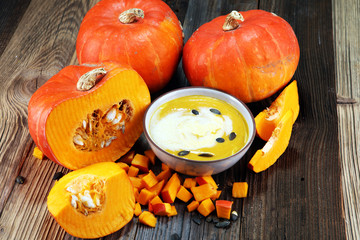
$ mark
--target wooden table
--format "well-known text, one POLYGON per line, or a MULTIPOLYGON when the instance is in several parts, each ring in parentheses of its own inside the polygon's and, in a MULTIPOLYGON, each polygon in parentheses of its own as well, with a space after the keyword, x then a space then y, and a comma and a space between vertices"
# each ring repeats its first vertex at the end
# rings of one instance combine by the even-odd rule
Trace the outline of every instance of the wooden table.
MULTIPOLYGON (((160 218, 155 229, 139 224, 135 218, 121 230, 103 239, 169 239, 175 233, 185 239, 360 239, 360 138, 358 133, 360 126, 359 104, 360 90, 360 9, 358 0, 319 1, 289 1, 281 0, 267 1, 245 0, 241 1, 229 0, 218 1, 212 0, 166 0, 184 25, 185 42, 200 25, 220 15, 224 15, 235 9, 241 11, 258 8, 276 13, 290 23, 298 38, 301 50, 299 66, 293 78, 298 80, 300 103, 300 114, 294 126, 289 147, 273 167, 260 174, 254 174, 245 167, 254 152, 265 144, 257 138, 245 158, 228 171, 214 176, 224 190, 223 199, 232 199, 229 182, 246 180, 249 184, 248 198, 234 200, 234 208, 241 216, 229 229, 218 229, 203 220, 199 226, 191 220, 195 213, 188 213, 184 204, 177 202, 178 215, 169 219, 165 217, 160 218)), ((35 146, 29 134, 27 123, 27 104, 34 91, 62 68, 71 64, 76 64, 75 43, 80 23, 84 15, 97 1, 79 0, 1 0, 0 5, 0 178, 0 239, 74 239, 56 223, 47 210, 46 203, 47 194, 53 185, 52 176, 59 171, 69 171, 48 160, 38 160, 31 155, 35 146), (27 179, 23 185, 14 183, 19 174, 27 179)), ((163 92, 188 84, 180 65, 170 84, 163 92)), ((248 105, 255 115, 272 101, 273 97, 261 102, 248 105)))

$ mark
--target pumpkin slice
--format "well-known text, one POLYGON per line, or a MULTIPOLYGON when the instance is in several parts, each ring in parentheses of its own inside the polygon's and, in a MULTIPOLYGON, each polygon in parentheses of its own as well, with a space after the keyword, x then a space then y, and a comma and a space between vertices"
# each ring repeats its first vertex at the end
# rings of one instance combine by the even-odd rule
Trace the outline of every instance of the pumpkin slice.
POLYGON ((272 133, 284 115, 291 109, 293 112, 293 119, 292 123, 294 123, 299 113, 299 101, 297 83, 295 79, 294 81, 287 86, 276 99, 269 108, 267 108, 261 112, 255 117, 256 129, 257 134, 262 140, 268 141, 272 133))
POLYGON ((47 200, 48 209, 51 214, 64 230, 75 237, 84 238, 99 238, 119 230, 131 220, 134 214, 135 203, 135 199, 133 187, 125 171, 118 165, 112 162, 102 162, 71 172, 64 176, 54 185, 49 194, 47 200))
POLYGON ((291 135, 293 123, 293 113, 290 109, 284 116, 281 120, 278 125, 274 130, 270 138, 263 148, 257 151, 248 164, 248 168, 252 170, 257 173, 265 170, 275 163, 279 157, 283 154, 288 145, 291 135))
POLYGON ((133 70, 114 63, 105 63, 97 66, 68 66, 50 79, 33 94, 28 107, 28 119, 30 134, 39 148, 48 158, 70 169, 78 169, 101 161, 114 161, 129 151, 142 132, 142 118, 146 108, 150 103, 150 96, 149 91, 145 83, 138 73, 133 70))

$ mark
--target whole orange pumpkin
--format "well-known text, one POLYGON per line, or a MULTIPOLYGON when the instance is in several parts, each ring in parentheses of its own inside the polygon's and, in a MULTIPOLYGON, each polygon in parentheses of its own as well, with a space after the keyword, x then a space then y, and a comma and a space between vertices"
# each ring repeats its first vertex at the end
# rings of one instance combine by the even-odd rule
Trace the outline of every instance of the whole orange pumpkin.
POLYGON ((178 64, 183 45, 183 34, 181 25, 176 16, 167 4, 160 0, 102 0, 89 10, 82 21, 77 38, 76 48, 78 60, 80 64, 87 63, 97 63, 107 61, 116 61, 130 66, 140 74, 147 84, 150 91, 153 92, 157 91, 164 87, 170 80, 178 64))
POLYGON ((283 19, 272 13, 261 10, 252 10, 244 12, 238 12, 234 11, 227 16, 221 16, 201 26, 190 38, 185 45, 183 52, 183 65, 184 71, 191 85, 212 87, 230 93, 245 102, 252 102, 261 100, 270 96, 286 85, 291 79, 297 67, 300 53, 298 42, 294 32, 290 25, 283 19))

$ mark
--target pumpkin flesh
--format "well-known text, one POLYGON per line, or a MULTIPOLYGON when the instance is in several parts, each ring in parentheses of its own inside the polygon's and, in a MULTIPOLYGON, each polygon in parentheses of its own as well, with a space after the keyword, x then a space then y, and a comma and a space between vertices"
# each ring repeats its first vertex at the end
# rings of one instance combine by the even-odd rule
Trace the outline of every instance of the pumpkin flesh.
POLYGON ((47 201, 48 210, 64 230, 73 236, 83 238, 96 238, 104 236, 114 232, 118 230, 128 223, 133 217, 135 205, 135 199, 133 187, 125 171, 115 163, 109 162, 103 162, 86 167, 69 173, 56 182, 49 194, 47 201), (96 179, 101 179, 104 183, 103 189, 104 195, 104 199, 99 210, 85 214, 79 211, 79 207, 75 208, 71 202, 73 193, 69 192, 69 187, 74 180, 79 179, 87 179, 85 178, 96 179))
POLYGON ((183 55, 183 65, 185 73, 191 85, 211 87, 225 91, 235 96, 246 103, 258 101, 267 98, 276 92, 288 83, 296 70, 299 59, 299 46, 295 35, 290 25, 283 19, 271 13, 260 10, 251 10, 244 12, 240 12, 245 20, 236 29, 229 31, 224 31, 222 27, 225 21, 226 16, 220 16, 201 26, 190 38, 184 46, 183 55))
POLYGON ((275 100, 270 107, 265 109, 261 112, 255 117, 256 131, 258 136, 263 140, 268 141, 273 131, 287 111, 292 110, 293 114, 293 124, 298 117, 299 111, 299 101, 297 83, 295 79, 294 81, 287 86, 275 100))
POLYGON ((287 147, 289 143, 291 135, 293 123, 293 113, 290 109, 283 117, 277 126, 274 130, 270 138, 263 148, 257 151, 248 164, 248 168, 252 170, 257 173, 263 171, 267 169, 275 163, 279 157, 283 154, 287 147))
POLYGON ((70 169, 77 169, 100 161, 115 161, 130 149, 142 132, 141 121, 146 108, 150 102, 150 96, 147 86, 140 76, 133 70, 111 63, 102 64, 108 72, 90 91, 80 91, 76 89, 77 80, 84 74, 97 67, 79 66, 67 66, 36 91, 29 102, 28 111, 29 127, 30 133, 39 149, 50 159, 70 169), (106 121, 107 113, 112 109, 121 106, 126 109, 122 116, 122 121, 116 124, 106 121), (79 129, 83 131, 79 134, 79 129))
POLYGON ((183 44, 182 29, 178 19, 167 4, 159 0, 136 1, 124 0, 102 0, 89 10, 82 22, 79 31, 77 39, 76 48, 79 63, 97 63, 105 61, 115 61, 129 65, 139 73, 143 78, 152 92, 158 91, 168 83, 178 64, 183 44), (138 18, 132 23, 124 24, 119 21, 119 15, 132 8, 138 8, 144 11, 144 18, 138 18))

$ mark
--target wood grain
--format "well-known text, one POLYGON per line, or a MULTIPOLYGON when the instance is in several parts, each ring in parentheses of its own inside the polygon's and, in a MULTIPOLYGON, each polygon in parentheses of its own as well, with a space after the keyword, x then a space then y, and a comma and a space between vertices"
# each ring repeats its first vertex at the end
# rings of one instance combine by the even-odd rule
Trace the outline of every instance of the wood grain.
POLYGON ((351 240, 360 239, 360 135, 359 135, 360 121, 360 35, 359 31, 360 27, 360 7, 359 2, 355 0, 346 1, 333 1, 334 8, 333 15, 333 23, 335 47, 336 78, 337 82, 336 86, 338 97, 338 104, 337 109, 339 122, 338 126, 339 132, 340 150, 341 162, 343 195, 344 199, 344 209, 347 239, 351 240))
MULTIPOLYGON (((353 10, 357 0, 335 2, 335 10, 342 21, 332 21, 333 8, 331 2, 324 0, 287 1, 283 0, 266 1, 248 0, 237 1, 229 0, 166 0, 184 25, 185 42, 199 26, 220 15, 224 15, 235 9, 242 11, 259 8, 276 13, 290 23, 298 37, 301 53, 299 66, 294 78, 298 80, 301 112, 294 126, 291 140, 288 148, 275 165, 263 173, 256 174, 247 169, 246 165, 255 151, 265 144, 257 138, 246 156, 232 168, 214 176, 223 191, 221 199, 234 200, 234 207, 241 217, 228 229, 218 229, 203 220, 199 226, 192 219, 198 213, 188 213, 185 204, 176 201, 178 215, 171 218, 159 217, 156 229, 145 227, 135 218, 121 230, 102 239, 170 239, 174 233, 185 239, 345 239, 345 228, 341 185, 344 190, 345 212, 348 239, 359 239, 359 136, 355 132, 359 127, 359 51, 359 36, 342 27, 352 21, 351 30, 359 29, 358 11, 353 10), (249 198, 235 200, 231 197, 231 184, 235 181, 247 181, 249 185, 249 198), (343 46, 344 41, 349 41, 348 46, 334 49, 333 28, 335 33, 335 44, 343 46), (339 153, 342 157, 342 186, 340 182, 341 175, 339 153), (342 104, 337 104, 337 94, 343 96, 342 104), (351 10, 350 16, 345 14, 351 10), (333 60, 335 55, 337 66, 333 60)), ((46 206, 46 197, 54 182, 51 178, 58 170, 67 174, 67 170, 47 160, 42 161, 31 157, 34 145, 27 128, 27 104, 33 92, 64 66, 76 63, 75 44, 78 29, 83 16, 98 1, 76 0, 18 0, 0 4, 8 9, 7 16, 0 19, 7 23, 0 28, 0 33, 5 33, 0 40, 0 86, 0 201, 0 239, 76 239, 65 232, 48 213, 46 206), (27 177, 24 185, 15 184, 14 179, 19 175, 27 177)), ((188 85, 180 63, 171 83, 162 91, 152 97, 172 89, 188 85)), ((275 99, 276 95, 266 100, 249 105, 254 115, 275 99)), ((141 152, 148 145, 142 137, 134 147, 141 152)))

